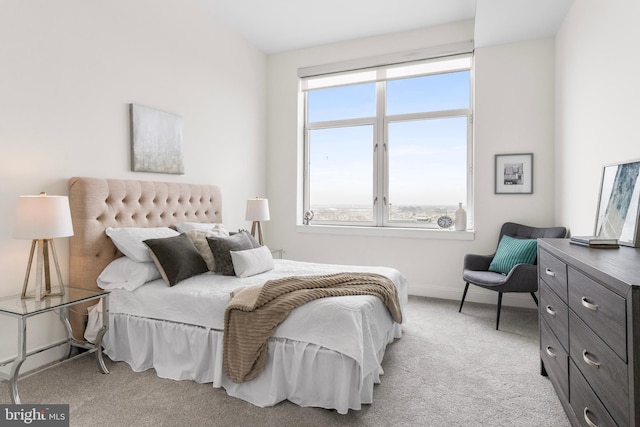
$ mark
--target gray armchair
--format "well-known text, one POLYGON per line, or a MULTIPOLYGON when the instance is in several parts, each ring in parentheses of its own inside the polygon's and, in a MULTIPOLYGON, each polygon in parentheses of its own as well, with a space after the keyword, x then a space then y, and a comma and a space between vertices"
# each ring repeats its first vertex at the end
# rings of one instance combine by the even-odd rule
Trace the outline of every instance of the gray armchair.
MULTIPOLYGON (((521 264, 515 265, 507 275, 489 271, 487 271, 496 253, 489 255, 466 254, 464 259, 463 278, 466 283, 459 309, 460 313, 470 284, 498 292, 496 331, 499 327, 502 298, 504 292, 529 292, 537 305, 538 301, 535 293, 538 289, 537 265, 521 264)), ((537 228, 510 222, 502 225, 498 241, 505 235, 515 238, 531 239, 536 238, 564 238, 568 231, 563 227, 537 228)))

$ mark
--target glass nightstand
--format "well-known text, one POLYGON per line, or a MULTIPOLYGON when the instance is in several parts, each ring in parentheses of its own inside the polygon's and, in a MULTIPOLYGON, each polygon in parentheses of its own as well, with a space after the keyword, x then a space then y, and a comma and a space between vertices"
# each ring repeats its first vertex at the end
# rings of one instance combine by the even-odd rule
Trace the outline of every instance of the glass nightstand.
MULTIPOLYGON (((49 296, 40 301, 33 299, 23 299, 19 296, 13 296, 0 298, 0 315, 12 316, 18 320, 18 353, 16 357, 0 362, 0 366, 5 366, 11 364, 11 369, 9 374, 0 373, 0 379, 8 382, 12 403, 17 404, 21 403, 17 387, 17 383, 21 366, 27 357, 61 345, 68 344, 73 347, 83 348, 88 351, 79 354, 73 358, 92 353, 96 353, 96 358, 101 372, 105 374, 109 372, 103 360, 101 341, 108 326, 108 292, 65 287, 65 294, 60 296, 49 296), (78 304, 101 299, 103 306, 102 327, 98 333, 94 344, 73 339, 72 330, 68 318, 69 307, 78 304), (67 335, 66 339, 28 351, 26 347, 27 337, 27 318, 55 310, 59 311, 59 317, 65 329, 67 335)), ((70 359, 66 357, 56 363, 70 359)), ((54 366, 55 364, 46 367, 54 366)))
POLYGON ((282 259, 284 251, 284 249, 270 249, 272 256, 275 259, 282 259))

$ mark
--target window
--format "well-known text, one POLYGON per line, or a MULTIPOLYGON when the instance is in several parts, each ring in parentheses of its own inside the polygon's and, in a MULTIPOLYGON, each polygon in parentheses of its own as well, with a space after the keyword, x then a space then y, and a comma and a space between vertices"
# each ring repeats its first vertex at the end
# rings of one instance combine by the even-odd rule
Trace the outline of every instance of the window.
POLYGON ((453 216, 459 202, 463 202, 471 213, 472 199, 471 189, 472 113, 471 54, 346 72, 304 77, 301 82, 305 103, 304 144, 304 212, 313 211, 311 224, 438 228, 437 219, 443 215, 453 216))

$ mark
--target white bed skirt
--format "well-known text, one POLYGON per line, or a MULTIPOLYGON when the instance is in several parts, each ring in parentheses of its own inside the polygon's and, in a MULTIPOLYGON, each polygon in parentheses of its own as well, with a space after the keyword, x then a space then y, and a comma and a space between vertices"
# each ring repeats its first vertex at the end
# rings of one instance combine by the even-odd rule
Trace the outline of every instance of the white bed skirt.
POLYGON ((224 387, 228 395, 240 398, 260 407, 272 406, 284 400, 288 400, 300 406, 309 406, 333 409, 344 415, 349 409, 360 410, 362 404, 372 404, 374 384, 378 384, 383 373, 381 364, 387 344, 402 336, 401 324, 393 323, 381 342, 377 343, 377 366, 369 368, 368 373, 353 359, 338 352, 313 344, 281 338, 271 339, 265 369, 256 379, 243 383, 234 383, 223 372, 223 333, 213 329, 110 312, 108 330, 103 340, 104 351, 113 361, 125 361, 137 372, 153 368, 159 377, 177 380, 191 380, 201 383, 212 383, 215 388, 224 387))

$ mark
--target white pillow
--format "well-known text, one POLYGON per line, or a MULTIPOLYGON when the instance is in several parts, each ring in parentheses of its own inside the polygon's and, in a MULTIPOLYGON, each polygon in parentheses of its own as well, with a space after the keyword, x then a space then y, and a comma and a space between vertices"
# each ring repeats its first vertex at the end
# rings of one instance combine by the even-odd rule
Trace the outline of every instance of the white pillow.
POLYGON ((148 248, 143 242, 144 240, 156 238, 172 237, 181 234, 176 231, 167 227, 151 227, 147 228, 129 227, 117 228, 107 227, 106 234, 110 237, 114 244, 124 255, 137 262, 148 262, 152 261, 148 248))
POLYGON ((105 268, 97 279, 97 283, 99 287, 105 290, 124 289, 132 291, 150 281, 160 278, 161 276, 159 271, 153 262, 136 262, 126 257, 121 257, 114 260, 105 268))
POLYGON ((176 229, 181 233, 188 231, 194 230, 203 231, 213 231, 219 233, 223 236, 228 236, 229 234, 225 228, 223 224, 217 223, 208 223, 186 222, 176 224, 176 229))
POLYGON ((266 246, 256 248, 238 251, 230 251, 231 256, 236 277, 246 277, 251 276, 273 269, 274 263, 270 249, 266 246))

